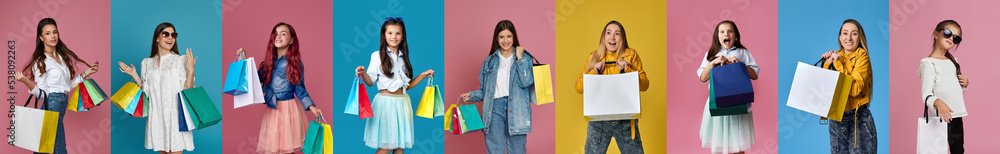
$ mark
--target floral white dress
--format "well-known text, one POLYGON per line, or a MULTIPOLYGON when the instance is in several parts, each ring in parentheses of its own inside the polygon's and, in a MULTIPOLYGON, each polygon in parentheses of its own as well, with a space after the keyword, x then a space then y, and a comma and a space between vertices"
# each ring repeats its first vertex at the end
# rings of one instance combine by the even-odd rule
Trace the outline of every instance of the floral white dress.
POLYGON ((158 57, 145 58, 141 64, 141 76, 144 81, 142 87, 143 91, 149 99, 149 108, 145 136, 145 148, 157 151, 165 151, 169 152, 184 151, 190 151, 194 150, 193 136, 191 132, 179 132, 177 104, 178 106, 178 93, 183 90, 187 72, 185 65, 186 57, 176 54, 169 54, 162 57, 157 65, 158 57))

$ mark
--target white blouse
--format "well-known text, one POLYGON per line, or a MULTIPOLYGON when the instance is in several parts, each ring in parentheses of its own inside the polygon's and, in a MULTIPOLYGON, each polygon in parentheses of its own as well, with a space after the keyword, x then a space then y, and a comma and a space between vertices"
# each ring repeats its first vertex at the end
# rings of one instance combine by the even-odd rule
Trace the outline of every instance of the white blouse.
MULTIPOLYGON (((961 87, 960 83, 959 83, 954 63, 950 60, 946 59, 943 60, 929 57, 920 60, 918 73, 921 79, 921 101, 925 101, 925 105, 930 109, 934 109, 934 102, 938 99, 942 100, 953 112, 951 117, 963 117, 968 115, 965 105, 963 93, 968 89, 961 87)), ((932 110, 927 111, 933 116, 936 112, 932 110)))
POLYGON ((366 72, 372 79, 374 83, 378 83, 376 85, 379 90, 387 90, 391 92, 394 92, 399 89, 407 87, 411 79, 405 74, 403 57, 403 53, 396 54, 396 52, 392 51, 387 48, 387 56, 390 56, 391 61, 393 67, 391 70, 395 76, 389 77, 382 72, 381 63, 380 51, 376 51, 371 54, 370 64, 367 68, 366 72))
POLYGON ((509 96, 509 90, 510 72, 513 62, 514 54, 512 54, 508 57, 504 57, 500 52, 495 52, 499 58, 499 66, 496 78, 496 82, 494 94, 494 98, 500 98, 504 97, 509 96))
MULTIPOLYGON (((759 74, 759 65, 755 61, 755 60, 748 50, 744 48, 739 48, 733 47, 729 49, 720 49, 715 56, 724 56, 728 58, 735 57, 738 59, 748 67, 753 68, 754 72, 759 74)), ((705 56, 702 57, 702 62, 700 66, 697 70, 697 74, 700 79, 702 72, 710 63, 705 57, 709 54, 706 52, 705 56)))
POLYGON ((166 54, 162 58, 158 57, 145 58, 141 64, 142 89, 149 100, 149 108, 145 134, 145 148, 157 151, 179 151, 183 150, 194 151, 194 146, 192 133, 188 131, 183 132, 179 131, 178 118, 178 93, 184 89, 184 85, 187 79, 186 76, 188 70, 185 68, 186 57, 176 54, 166 54))
POLYGON ((46 73, 42 75, 35 65, 31 67, 33 72, 34 80, 36 84, 35 88, 31 89, 29 93, 36 96, 40 96, 40 89, 48 93, 66 93, 71 92, 71 88, 77 85, 83 81, 83 78, 78 75, 70 79, 71 74, 68 67, 62 63, 57 62, 55 58, 62 59, 57 53, 56 57, 51 57, 47 54, 45 54, 46 58, 42 61, 46 66, 46 73))

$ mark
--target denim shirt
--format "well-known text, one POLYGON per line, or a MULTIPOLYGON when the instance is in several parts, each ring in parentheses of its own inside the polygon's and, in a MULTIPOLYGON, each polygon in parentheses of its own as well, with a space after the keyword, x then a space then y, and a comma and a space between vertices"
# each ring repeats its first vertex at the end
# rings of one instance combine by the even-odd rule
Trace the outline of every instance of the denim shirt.
MULTIPOLYGON (((277 101, 281 101, 293 99, 297 96, 306 111, 309 111, 309 106, 315 105, 313 101, 306 90, 304 77, 305 75, 305 70, 303 65, 302 67, 299 80, 301 84, 293 85, 287 78, 287 74, 286 72, 288 64, 286 56, 282 56, 279 58, 274 60, 274 68, 271 74, 271 79, 270 83, 261 83, 264 84, 262 88, 266 99, 266 103, 269 108, 276 109, 276 105, 277 101)), ((258 70, 261 80, 263 80, 263 70, 258 70)))
MULTIPOLYGON (((510 69, 509 86, 509 95, 506 99, 510 99, 507 104, 508 114, 507 130, 509 134, 516 135, 527 134, 531 132, 531 109, 529 97, 530 95, 529 90, 533 85, 532 57, 525 50, 520 60, 516 60, 510 69)), ((480 83, 479 89, 469 92, 470 96, 469 102, 476 102, 483 101, 481 116, 485 126, 490 126, 492 116, 494 95, 496 83, 497 72, 499 68, 499 58, 498 54, 491 54, 483 62, 479 79, 480 83)), ((488 132, 490 127, 485 127, 483 132, 488 132)))

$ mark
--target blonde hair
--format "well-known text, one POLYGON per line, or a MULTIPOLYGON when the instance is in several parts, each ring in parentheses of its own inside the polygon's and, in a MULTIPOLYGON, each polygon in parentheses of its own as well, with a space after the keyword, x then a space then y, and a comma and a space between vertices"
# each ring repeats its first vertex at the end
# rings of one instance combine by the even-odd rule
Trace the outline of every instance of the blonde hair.
POLYGON ((592 52, 591 55, 590 60, 587 65, 586 70, 590 70, 594 68, 592 64, 604 61, 604 57, 606 57, 607 50, 606 45, 606 41, 604 38, 606 33, 604 32, 607 28, 613 24, 619 27, 621 31, 621 39, 619 47, 615 52, 616 61, 623 57, 620 55, 629 48, 626 37, 626 32, 624 28, 620 22, 613 20, 608 22, 601 31, 601 35, 598 47, 598 49, 592 52))

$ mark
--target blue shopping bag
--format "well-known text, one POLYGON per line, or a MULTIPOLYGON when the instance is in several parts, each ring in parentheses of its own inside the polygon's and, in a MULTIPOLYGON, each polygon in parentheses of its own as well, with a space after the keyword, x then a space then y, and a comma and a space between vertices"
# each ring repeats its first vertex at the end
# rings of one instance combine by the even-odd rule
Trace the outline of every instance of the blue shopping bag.
POLYGON ((229 65, 224 84, 223 92, 227 94, 234 95, 238 95, 246 93, 249 85, 245 77, 247 74, 245 67, 247 61, 244 59, 232 63, 229 65))
POLYGON ((358 105, 359 107, 358 90, 360 82, 360 78, 356 77, 355 78, 351 87, 352 87, 350 92, 345 106, 344 113, 354 115, 359 115, 359 110, 358 105))
POLYGON ((719 107, 726 107, 744 104, 748 104, 754 102, 754 94, 752 84, 747 71, 747 66, 741 62, 737 62, 712 68, 711 71, 712 84, 715 86, 714 89, 716 104, 719 107))

